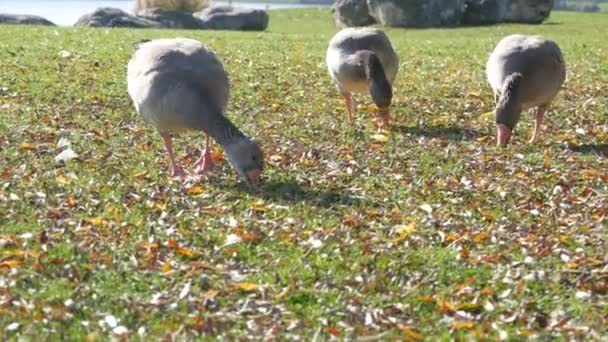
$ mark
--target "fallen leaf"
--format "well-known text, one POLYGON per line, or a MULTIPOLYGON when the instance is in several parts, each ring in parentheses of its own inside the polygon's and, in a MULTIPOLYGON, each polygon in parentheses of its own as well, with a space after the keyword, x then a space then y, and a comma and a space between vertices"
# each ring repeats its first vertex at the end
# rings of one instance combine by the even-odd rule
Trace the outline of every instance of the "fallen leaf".
POLYGON ((415 331, 411 328, 407 326, 403 326, 405 327, 401 327, 402 332, 406 335, 406 337, 412 340, 416 341, 420 341, 424 340, 425 336, 415 331))
POLYGON ((371 138, 374 142, 381 143, 385 143, 389 141, 389 137, 387 135, 380 133, 379 133, 372 135, 371 138))
POLYGON ((452 325, 452 329, 457 330, 465 329, 469 329, 469 330, 474 328, 474 323, 472 322, 464 321, 462 322, 454 322, 452 325))
POLYGON ((198 186, 195 186, 188 189, 187 192, 190 195, 196 195, 200 194, 204 192, 204 189, 202 187, 198 186))
POLYGON ((392 239, 391 242, 396 244, 406 240, 415 230, 415 222, 414 224, 413 222, 408 225, 397 228, 396 233, 397 236, 392 239))
POLYGON ((55 157, 55 161, 58 162, 66 162, 70 160, 78 158, 78 154, 70 148, 67 148, 60 153, 55 157))
POLYGON ((253 283, 249 283, 245 282, 246 283, 239 283, 233 286, 236 288, 242 291, 246 292, 250 292, 255 291, 258 287, 258 285, 253 283))

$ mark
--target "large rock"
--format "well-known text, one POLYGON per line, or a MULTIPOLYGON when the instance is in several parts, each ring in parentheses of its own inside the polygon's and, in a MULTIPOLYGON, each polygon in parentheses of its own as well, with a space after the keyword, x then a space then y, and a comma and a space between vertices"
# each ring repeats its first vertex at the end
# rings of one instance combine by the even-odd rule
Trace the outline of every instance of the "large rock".
POLYGON ((509 0, 510 4, 505 17, 504 20, 510 22, 526 23, 535 24, 539 24, 549 17, 551 11, 554 5, 554 0, 509 0))
POLYGON ((99 8, 92 13, 84 15, 78 19, 74 26, 99 27, 133 27, 137 28, 156 27, 161 27, 160 23, 150 20, 144 18, 140 18, 129 14, 119 9, 106 7, 107 8, 99 8))
POLYGON ((459 25, 465 9, 465 0, 368 0, 368 5, 371 16, 378 22, 385 26, 396 27, 421 27, 450 26, 459 25))
POLYGON ((499 23, 503 21, 506 16, 510 3, 506 0, 467 0, 466 5, 465 12, 462 19, 462 24, 467 25, 482 25, 499 23))
POLYGON ((203 23, 203 27, 207 29, 226 30, 257 30, 262 31, 267 28, 269 20, 268 14, 263 10, 240 8, 234 8, 226 6, 219 6, 215 7, 211 7, 195 14, 203 23))
POLYGON ((151 9, 158 8, 164 10, 172 11, 187 12, 192 13, 197 12, 209 7, 210 0, 135 0, 135 13, 139 12, 146 9, 151 9))
POLYGON ((9 14, 0 14, 0 24, 10 24, 33 25, 56 26, 55 24, 48 20, 42 17, 34 15, 9 14))
POLYGON ((336 22, 336 26, 340 28, 349 27, 367 26, 375 23, 375 19, 370 16, 367 0, 337 0, 332 8, 332 11, 336 22))
POLYGON ((165 10, 157 8, 153 8, 151 9, 145 9, 138 12, 136 17, 156 22, 163 28, 188 29, 200 29, 204 27, 204 23, 198 18, 187 12, 181 11, 165 10))

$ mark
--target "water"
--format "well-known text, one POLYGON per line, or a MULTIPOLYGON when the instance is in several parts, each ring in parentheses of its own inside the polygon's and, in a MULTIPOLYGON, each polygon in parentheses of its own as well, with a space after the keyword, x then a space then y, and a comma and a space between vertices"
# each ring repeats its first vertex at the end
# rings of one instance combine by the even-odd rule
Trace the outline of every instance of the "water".
MULTIPOLYGON (((118 8, 130 13, 134 7, 134 1, 112 0, 108 1, 78 0, 60 0, 56 1, 48 0, 0 0, 0 13, 39 15, 61 26, 70 26, 74 24, 80 16, 91 12, 100 7, 111 7, 118 8)), ((266 9, 294 8, 317 7, 322 7, 319 5, 290 4, 286 3, 281 4, 273 3, 256 2, 252 3, 241 3, 232 1, 233 6, 239 6, 251 8, 266 9)), ((227 1, 213 1, 213 5, 218 5, 227 4, 227 1)))

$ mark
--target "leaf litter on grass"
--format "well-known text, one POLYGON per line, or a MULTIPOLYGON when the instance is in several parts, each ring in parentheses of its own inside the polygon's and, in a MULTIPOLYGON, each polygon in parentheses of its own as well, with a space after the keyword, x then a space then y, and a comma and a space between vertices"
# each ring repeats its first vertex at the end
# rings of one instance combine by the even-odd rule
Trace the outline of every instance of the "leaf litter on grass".
MULTIPOLYGON (((234 87, 228 114, 238 126, 261 142, 269 159, 262 191, 254 195, 236 184, 234 173, 214 149, 218 169, 185 188, 169 179, 167 159, 157 134, 135 115, 124 89, 124 65, 132 50, 130 41, 184 33, 180 31, 3 28, 0 79, 3 122, 0 127, 0 247, 0 321, 7 337, 57 338, 196 338, 206 336, 223 338, 334 339, 364 338, 373 339, 519 339, 530 338, 599 339, 604 335, 607 286, 605 249, 607 202, 606 154, 600 153, 608 135, 605 93, 608 75, 602 64, 601 35, 594 34, 599 16, 557 13, 552 17, 564 24, 535 26, 535 32, 558 38, 569 65, 568 81, 549 114, 539 144, 525 144, 532 117, 525 112, 509 149, 494 148, 493 100, 482 73, 487 52, 505 32, 530 31, 526 26, 502 26, 474 29, 453 29, 447 37, 434 31, 387 31, 402 58, 393 104, 394 127, 385 131, 376 131, 369 97, 360 96, 356 125, 347 124, 345 108, 324 68, 324 49, 334 31, 328 10, 273 11, 269 33, 202 32, 188 33, 213 47, 225 63, 234 87), (57 163, 55 157, 70 147, 79 158, 57 163), (69 51, 69 58, 58 58, 60 51, 69 51), (36 44, 22 42, 24 33, 36 44)), ((195 134, 176 138, 176 147, 189 167, 203 138, 195 134)))

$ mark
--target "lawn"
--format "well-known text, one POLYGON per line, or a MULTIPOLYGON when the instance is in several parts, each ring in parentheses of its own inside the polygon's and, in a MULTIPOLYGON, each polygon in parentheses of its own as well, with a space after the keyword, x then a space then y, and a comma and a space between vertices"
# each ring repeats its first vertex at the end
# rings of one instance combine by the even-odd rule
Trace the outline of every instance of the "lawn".
MULTIPOLYGON (((4 339, 103 340, 122 334, 135 340, 148 338, 305 339, 351 338, 428 340, 457 338, 522 339, 526 337, 596 339, 608 334, 608 232, 608 66, 604 14, 556 13, 541 26, 505 25, 476 28, 387 31, 401 59, 393 104, 394 124, 390 132, 376 132, 369 97, 358 96, 358 119, 352 127, 347 123, 345 109, 324 65, 325 47, 335 31, 328 9, 272 11, 269 30, 265 33, 28 27, 2 26, 0 30, 0 334, 4 339), (248 191, 226 163, 196 183, 184 186, 168 176, 169 163, 158 134, 135 113, 126 92, 126 64, 137 40, 179 36, 199 39, 215 49, 230 73, 233 89, 228 114, 239 127, 262 143, 266 156, 265 184, 259 192, 248 191), (568 66, 567 82, 550 112, 539 144, 528 144, 533 116, 524 114, 509 148, 495 148, 492 96, 484 76, 485 59, 501 37, 514 32, 543 34, 556 40, 563 49, 568 66), (56 163, 62 142, 78 154, 78 159, 56 163)), ((192 133, 176 139, 176 149, 190 170, 204 139, 192 133)))

